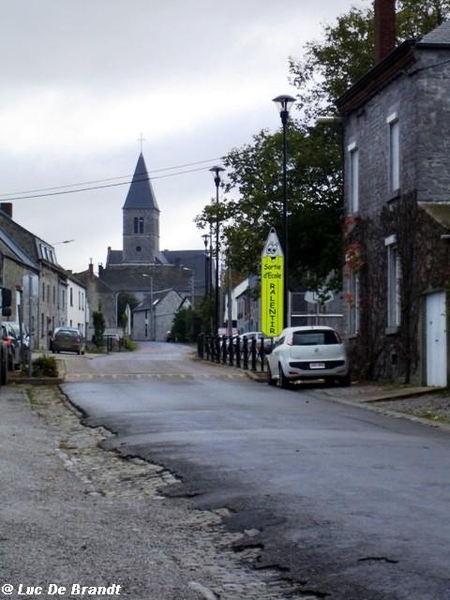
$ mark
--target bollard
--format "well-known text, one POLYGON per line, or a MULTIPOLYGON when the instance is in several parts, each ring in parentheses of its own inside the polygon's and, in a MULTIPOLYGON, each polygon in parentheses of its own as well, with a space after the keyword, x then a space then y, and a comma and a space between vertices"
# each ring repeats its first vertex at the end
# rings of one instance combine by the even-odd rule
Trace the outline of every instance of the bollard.
POLYGON ((256 360, 257 356, 256 339, 254 336, 251 341, 251 369, 252 371, 256 371, 256 360))
POLYGON ((219 363, 221 362, 221 354, 220 339, 219 335, 216 335, 215 338, 215 352, 216 362, 219 363))
POLYGON ((240 337, 238 336, 236 340, 235 355, 236 361, 236 365, 239 369, 241 366, 241 348, 240 337))
POLYGON ((224 334, 221 339, 221 341, 222 349, 221 347, 222 353, 222 363, 225 364, 227 363, 227 338, 224 334))
POLYGON ((230 335, 228 339, 228 353, 229 365, 232 366, 234 365, 234 349, 233 336, 230 335))
POLYGON ((248 369, 248 340, 246 336, 244 336, 243 339, 243 369, 246 370, 248 369))

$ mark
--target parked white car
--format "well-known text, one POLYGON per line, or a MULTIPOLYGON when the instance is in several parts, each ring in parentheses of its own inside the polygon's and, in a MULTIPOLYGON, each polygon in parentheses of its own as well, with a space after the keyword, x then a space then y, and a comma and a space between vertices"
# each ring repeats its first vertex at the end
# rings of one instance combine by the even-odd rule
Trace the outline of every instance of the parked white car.
POLYGON ((338 332, 331 327, 319 326, 298 326, 284 329, 278 338, 271 353, 266 358, 268 369, 268 385, 278 385, 284 388, 288 387, 291 382, 302 380, 324 379, 329 382, 337 382, 341 385, 350 386, 350 368, 347 349, 338 332))

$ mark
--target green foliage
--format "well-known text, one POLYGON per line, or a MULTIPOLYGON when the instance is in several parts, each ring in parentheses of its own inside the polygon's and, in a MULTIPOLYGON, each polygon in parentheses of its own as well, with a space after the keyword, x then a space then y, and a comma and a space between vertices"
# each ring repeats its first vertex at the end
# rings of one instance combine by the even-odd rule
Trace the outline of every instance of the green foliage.
POLYGON ((35 377, 58 377, 58 370, 56 358, 52 356, 42 355, 33 361, 32 366, 32 375, 35 377))
MULTIPOLYGON (((316 117, 335 111, 334 102, 358 79, 374 66, 374 24, 372 2, 365 8, 352 8, 333 23, 324 27, 322 40, 308 42, 303 49, 302 60, 289 59, 290 83, 296 87, 297 109, 290 117, 287 141, 288 258, 289 286, 304 286, 310 289, 336 289, 339 284, 343 255, 341 247, 341 219, 343 215, 342 136, 339 126, 316 124, 316 117)), ((206 231, 220 221, 221 247, 227 246, 227 256, 232 268, 245 275, 258 272, 262 248, 272 225, 281 235, 282 177, 282 141, 280 133, 271 134, 262 131, 253 137, 252 142, 240 148, 231 150, 225 158, 228 182, 224 189, 226 197, 218 206, 213 199, 196 218, 198 226, 206 231)), ((397 42, 426 34, 450 16, 450 0, 397 0, 397 42)))
POLYGON ((126 327, 128 319, 127 320, 126 309, 128 305, 131 310, 139 304, 139 300, 132 294, 125 292, 119 292, 117 300, 117 322, 124 331, 126 327))
POLYGON ((105 319, 103 314, 100 309, 98 311, 94 311, 93 316, 93 323, 94 327, 93 342, 99 349, 103 344, 103 336, 105 329, 105 319))
POLYGON ((137 345, 134 341, 126 337, 123 340, 123 349, 127 350, 128 351, 132 351, 136 350, 138 346, 137 345))
POLYGON ((126 313, 124 312, 120 315, 119 320, 119 326, 123 329, 121 330, 125 331, 128 323, 128 318, 126 313))
MULTIPOLYGON (((336 129, 329 130, 322 127, 308 128, 291 121, 287 134, 287 163, 288 245, 289 285, 318 285, 325 282, 332 271, 340 272, 341 264, 340 239, 340 218, 342 214, 342 182, 340 140, 340 132, 336 129)), ((259 272, 261 252, 271 226, 275 227, 280 238, 283 195, 282 174, 282 133, 271 135, 263 131, 253 137, 253 143, 231 151, 225 159, 228 179, 225 198, 218 207, 213 203, 206 207, 197 218, 198 226, 207 228, 211 219, 215 220, 218 214, 221 222, 222 244, 226 242, 228 246, 228 260, 234 270, 246 275, 259 272)))
MULTIPOLYGON (((335 24, 324 26, 324 40, 308 42, 305 46, 302 60, 297 61, 292 57, 289 61, 290 82, 297 88, 297 104, 306 122, 311 122, 319 115, 333 111, 333 103, 354 83, 374 66, 375 59, 374 42, 374 12, 370 1, 370 7, 362 8, 353 7, 346 13, 338 17, 335 24)), ((450 17, 450 0, 403 0, 396 3, 396 29, 397 45, 408 39, 420 38, 450 17)))
POLYGON ((349 12, 337 18, 336 24, 324 26, 324 40, 320 42, 313 41, 306 43, 304 50, 304 59, 296 62, 292 57, 289 61, 290 82, 297 88, 297 106, 301 111, 305 122, 312 122, 317 115, 329 112, 333 102, 353 83, 373 66, 374 58, 374 37, 373 14, 372 8, 363 9, 352 7, 349 12))
POLYGON ((404 0, 398 2, 397 15, 397 33, 399 42, 408 39, 418 38, 431 31, 450 17, 450 0, 404 0))
MULTIPOLYGON (((200 330, 202 333, 209 334, 213 331, 214 305, 214 300, 208 297, 203 300, 200 306, 195 308, 195 312, 197 315, 198 320, 200 324, 200 330)), ((193 336, 195 335, 193 331, 193 336)))
POLYGON ((195 342, 202 331, 204 331, 202 327, 203 323, 202 311, 200 310, 189 308, 182 308, 176 313, 171 331, 174 340, 181 342, 195 342))

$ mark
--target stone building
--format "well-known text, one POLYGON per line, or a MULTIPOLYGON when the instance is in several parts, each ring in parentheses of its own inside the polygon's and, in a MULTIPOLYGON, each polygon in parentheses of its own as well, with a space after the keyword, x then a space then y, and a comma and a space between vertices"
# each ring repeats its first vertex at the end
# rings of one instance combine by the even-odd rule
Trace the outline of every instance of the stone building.
POLYGON ((189 300, 181 295, 173 289, 157 292, 146 297, 133 311, 133 338, 136 340, 165 340, 167 332, 171 330, 174 314, 182 308, 189 308, 190 304, 189 300))
POLYGON ((355 369, 365 377, 408 381, 430 385, 447 385, 449 368, 447 323, 448 317, 449 248, 447 240, 450 224, 450 41, 450 22, 446 22, 419 40, 409 40, 394 48, 395 1, 380 0, 375 3, 378 61, 372 70, 354 84, 338 101, 338 109, 343 118, 346 186, 345 197, 346 216, 344 226, 346 261, 344 284, 346 300, 346 332, 352 346, 355 369))
MULTIPOLYGON (((120 329, 120 316, 126 303, 134 308, 163 292, 175 291, 177 297, 183 299, 188 298, 191 304, 203 297, 205 288, 204 267, 204 251, 200 250, 160 251, 160 212, 142 153, 141 152, 122 210, 123 218, 122 249, 118 250, 108 247, 105 266, 99 265, 98 274, 94 274, 94 265, 90 264, 88 270, 77 274, 77 278, 87 287, 91 312, 100 310, 104 314, 107 329, 120 329)), ((176 311, 181 303, 177 301, 174 305, 172 315, 166 315, 165 328, 156 327, 152 334, 158 340, 162 340, 170 327, 176 311)), ((144 339, 141 324, 136 324, 136 332, 132 321, 131 326, 131 334, 133 338, 144 339)))
MULTIPOLYGON (((2 320, 22 321, 28 326, 31 332, 32 349, 47 349, 50 335, 55 327, 68 324, 68 299, 70 295, 69 289, 75 282, 70 283, 70 274, 58 264, 54 247, 23 227, 13 220, 12 203, 2 203, 0 207, 0 285, 12 291, 11 314, 2 320)), ((84 309, 76 323, 85 326, 88 307, 84 302, 84 309)), ((78 294, 85 296, 85 289, 81 282, 76 282, 78 294)))

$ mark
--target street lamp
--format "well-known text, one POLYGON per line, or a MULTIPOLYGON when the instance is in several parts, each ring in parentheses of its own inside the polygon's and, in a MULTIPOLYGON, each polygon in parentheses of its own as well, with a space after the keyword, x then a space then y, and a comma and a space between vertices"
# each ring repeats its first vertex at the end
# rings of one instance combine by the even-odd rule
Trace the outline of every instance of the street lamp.
POLYGON ((208 293, 209 288, 208 279, 209 270, 208 263, 208 242, 209 236, 208 234, 204 234, 200 237, 202 237, 204 244, 204 257, 205 269, 204 276, 205 280, 204 285, 204 299, 206 300, 208 293))
POLYGON ((226 170, 220 166, 214 166, 208 170, 214 175, 214 181, 216 188, 216 219, 215 242, 216 263, 215 266, 215 294, 214 317, 214 334, 217 335, 219 326, 219 224, 220 224, 218 207, 219 205, 219 187, 221 182, 220 173, 226 170))
POLYGON ((60 241, 50 244, 53 245, 66 244, 76 241, 73 239, 68 239, 66 240, 60 241))
POLYGON ((289 113, 296 99, 289 95, 280 95, 273 99, 277 106, 280 114, 283 132, 283 193, 282 216, 282 227, 281 244, 284 256, 283 279, 283 326, 287 328, 288 324, 289 293, 288 292, 288 239, 287 216, 287 176, 286 172, 287 162, 287 148, 286 135, 289 113))
POLYGON ((142 277, 149 278, 150 280, 150 313, 149 328, 150 340, 155 340, 155 326, 154 303, 154 278, 153 280, 154 273, 153 268, 150 274, 146 273, 142 273, 142 277))

